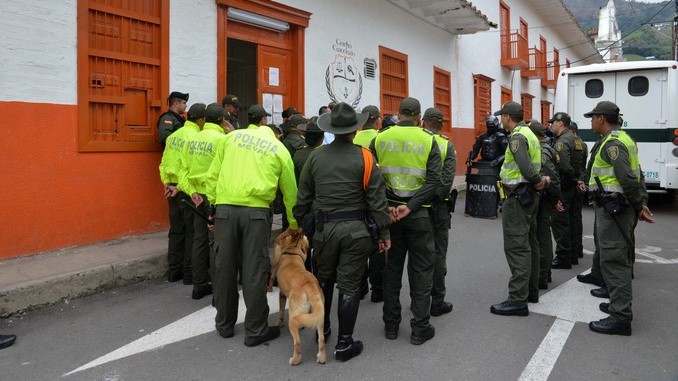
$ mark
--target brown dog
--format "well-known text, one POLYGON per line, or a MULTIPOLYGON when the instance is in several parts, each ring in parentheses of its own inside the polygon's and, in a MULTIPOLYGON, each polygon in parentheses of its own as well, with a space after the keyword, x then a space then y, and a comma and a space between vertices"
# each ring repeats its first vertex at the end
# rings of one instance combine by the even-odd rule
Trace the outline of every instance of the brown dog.
POLYGON ((273 281, 277 277, 280 294, 280 308, 277 326, 284 325, 285 308, 287 300, 289 300, 289 328, 294 344, 294 353, 289 361, 290 365, 298 365, 301 360, 301 351, 299 331, 303 327, 313 327, 317 329, 319 350, 317 356, 317 362, 322 364, 326 363, 326 357, 324 333, 324 296, 317 280, 314 275, 306 270, 304 265, 309 244, 307 238, 301 234, 295 236, 283 233, 276 239, 271 276, 267 290, 272 291, 273 281))

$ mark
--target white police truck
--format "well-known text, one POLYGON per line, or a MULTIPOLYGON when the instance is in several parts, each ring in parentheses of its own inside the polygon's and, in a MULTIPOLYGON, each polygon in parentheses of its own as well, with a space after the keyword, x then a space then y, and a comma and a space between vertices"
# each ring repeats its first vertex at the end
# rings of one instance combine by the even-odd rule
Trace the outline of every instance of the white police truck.
POLYGON ((594 64, 570 68, 562 70, 558 79, 554 108, 554 112, 566 111, 579 126, 579 134, 590 147, 600 137, 591 130, 590 120, 582 115, 592 110, 599 101, 611 101, 617 104, 621 111, 624 122, 622 127, 638 144, 640 165, 644 173, 647 189, 665 190, 673 195, 678 187, 678 61, 638 61, 616 63, 594 64))

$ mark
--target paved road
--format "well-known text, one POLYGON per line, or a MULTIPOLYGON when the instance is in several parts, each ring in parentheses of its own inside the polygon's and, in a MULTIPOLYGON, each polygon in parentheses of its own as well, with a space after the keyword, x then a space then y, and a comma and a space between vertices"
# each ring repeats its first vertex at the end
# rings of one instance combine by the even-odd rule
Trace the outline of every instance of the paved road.
MULTIPOLYGON (((590 287, 572 280, 576 275, 590 268, 591 254, 572 270, 554 270, 554 281, 542 296, 539 305, 530 305, 531 313, 529 317, 499 317, 489 313, 489 305, 505 299, 509 273, 502 249, 501 221, 468 218, 459 213, 454 216, 448 265, 448 294, 455 307, 451 314, 431 319, 436 328, 436 337, 422 346, 409 344, 409 311, 405 310, 399 340, 389 341, 384 338, 380 304, 362 302, 355 336, 365 342, 364 354, 344 364, 335 362, 331 355, 327 365, 316 365, 313 332, 302 331, 302 364, 294 368, 287 363, 292 351, 291 337, 286 329, 276 341, 254 348, 244 347, 242 325, 237 326, 235 338, 223 339, 212 330, 214 311, 207 300, 193 301, 190 297, 191 287, 154 280, 49 307, 2 322, 1 332, 19 334, 17 345, 0 351, 0 380, 155 380, 286 379, 509 380, 526 379, 575 380, 678 380, 678 299, 676 295, 678 252, 675 227, 678 223, 678 204, 651 204, 658 221, 656 225, 640 224, 637 230, 638 260, 634 285, 634 308, 633 337, 601 336, 589 331, 585 321, 604 316, 595 308, 600 301, 587 294, 590 287)), ((586 232, 592 232, 592 210, 584 211, 586 232)), ((584 239, 584 248, 593 251, 593 239, 584 239)), ((401 299, 404 305, 410 305, 405 289, 401 299)), ((275 295, 271 294, 271 309, 276 309, 275 295)), ((332 349, 337 340, 333 336, 327 348, 332 349)), ((336 313, 332 315, 336 333, 336 313)))

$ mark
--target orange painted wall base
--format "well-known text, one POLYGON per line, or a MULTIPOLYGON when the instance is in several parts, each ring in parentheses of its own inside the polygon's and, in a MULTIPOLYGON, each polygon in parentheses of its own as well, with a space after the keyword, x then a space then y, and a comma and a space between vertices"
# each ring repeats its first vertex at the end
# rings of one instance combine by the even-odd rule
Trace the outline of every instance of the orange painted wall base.
POLYGON ((164 230, 168 227, 167 207, 158 173, 161 152, 78 153, 77 148, 77 106, 18 102, 0 102, 0 113, 3 117, 2 146, 0 150, 0 161, 3 165, 0 190, 0 219, 4 222, 0 233, 0 259, 21 256, 66 247, 82 245, 132 235, 164 230))

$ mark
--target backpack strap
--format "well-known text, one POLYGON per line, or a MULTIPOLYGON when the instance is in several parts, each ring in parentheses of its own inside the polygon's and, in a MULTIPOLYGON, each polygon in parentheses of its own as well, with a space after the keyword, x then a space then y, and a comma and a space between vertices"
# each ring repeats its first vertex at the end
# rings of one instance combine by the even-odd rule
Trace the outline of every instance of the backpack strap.
POLYGON ((374 158, 371 151, 363 147, 361 147, 363 158, 364 166, 363 183, 363 187, 365 191, 367 190, 372 171, 372 169, 374 162, 374 158))

